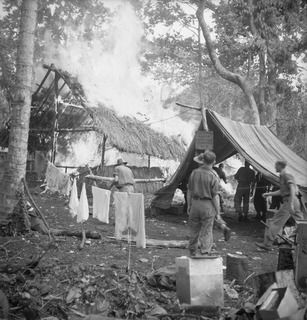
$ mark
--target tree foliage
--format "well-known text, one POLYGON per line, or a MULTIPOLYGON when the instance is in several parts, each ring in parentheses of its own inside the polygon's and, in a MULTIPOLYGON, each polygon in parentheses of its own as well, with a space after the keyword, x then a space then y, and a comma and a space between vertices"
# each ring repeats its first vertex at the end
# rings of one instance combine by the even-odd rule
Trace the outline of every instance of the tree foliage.
MULTIPOLYGON (((34 65, 42 65, 44 62, 44 51, 48 49, 49 43, 46 43, 48 36, 55 45, 66 41, 71 30, 78 30, 78 35, 82 41, 90 41, 94 38, 101 37, 102 40, 105 35, 105 25, 112 16, 110 10, 106 8, 102 2, 98 0, 78 0, 74 1, 52 0, 38 0, 37 21, 35 40, 34 65)), ((0 114, 7 114, 12 101, 13 88, 15 81, 17 42, 19 33, 20 11, 20 1, 16 1, 4 0, 3 7, 5 14, 0 21, 0 86, 4 94, 1 95, 1 107, 0 114)), ((50 133, 38 135, 30 135, 29 140, 29 151, 44 149, 50 148, 50 133)), ((9 124, 6 119, 0 123, 0 145, 8 147, 8 134, 9 124)), ((45 120, 51 122, 54 115, 50 114, 45 120)), ((39 124, 43 127, 43 123, 39 124)))
POLYGON ((197 76, 199 63, 205 66, 205 56, 201 56, 202 61, 199 61, 199 54, 197 36, 198 31, 194 9, 193 7, 191 14, 186 12, 182 2, 176 1, 149 0, 140 8, 138 12, 143 22, 145 33, 144 56, 143 66, 144 70, 152 72, 157 80, 165 81, 173 81, 182 85, 189 85, 194 82, 197 76))
MULTIPOLYGON (((307 6, 306 1, 298 0, 223 0, 217 3, 205 0, 206 13, 211 12, 214 23, 211 33, 213 40, 213 44, 222 65, 231 72, 240 74, 250 83, 262 123, 277 129, 277 134, 284 137, 280 131, 285 125, 285 121, 278 121, 286 116, 284 108, 278 107, 286 101, 292 105, 302 93, 295 85, 300 72, 297 62, 297 57, 305 57, 306 45, 307 6), (289 95, 293 95, 294 99, 288 99, 289 95)), ((169 79, 175 74, 175 80, 191 86, 191 101, 199 101, 197 88, 202 88, 204 101, 207 106, 215 105, 219 111, 224 108, 226 97, 229 97, 228 108, 233 111, 233 101, 242 102, 242 94, 230 84, 226 85, 223 80, 218 80, 208 61, 208 53, 204 48, 203 42, 200 51, 197 40, 197 27, 195 12, 200 1, 168 1, 149 1, 144 14, 150 15, 150 19, 146 20, 146 28, 152 36, 151 42, 154 53, 149 56, 147 67, 153 69, 158 79, 169 79), (171 64, 173 73, 160 71, 165 69, 163 64, 171 64), (157 26, 164 27, 166 31, 158 34, 154 32, 157 26), (220 99, 210 98, 210 94, 216 90, 220 99), (178 30, 178 25, 183 26, 178 37, 172 29, 178 30), (200 78, 198 72, 198 65, 201 65, 202 72, 200 78), (214 85, 208 87, 208 76, 210 80, 214 85), (233 90, 235 95, 229 94, 233 90)), ((242 112, 245 113, 244 121, 249 122, 250 114, 244 103, 238 103, 238 112, 228 112, 242 120, 242 112)), ((296 115, 299 111, 300 107, 293 105, 296 115)), ((187 96, 188 88, 181 97, 187 96)), ((285 139, 288 144, 290 139, 285 139)))
MULTIPOLYGON (((43 52, 46 48, 46 34, 50 35, 51 39, 55 44, 63 42, 67 39, 69 29, 77 29, 82 31, 79 36, 84 40, 90 41, 94 36, 103 38, 104 34, 104 27, 106 23, 112 16, 109 9, 108 10, 100 0, 78 0, 74 1, 52 0, 40 0, 37 15, 37 22, 35 48, 35 63, 41 63, 44 56, 43 52)), ((18 0, 4 0, 3 6, 5 14, 0 21, 0 67, 1 71, 0 86, 11 90, 14 80, 17 45, 19 20, 20 20, 20 5, 18 0)))
MULTIPOLYGON (((255 77, 255 92, 258 97, 258 103, 259 111, 264 113, 263 123, 267 119, 269 123, 275 120, 272 116, 273 111, 268 109, 275 109, 279 99, 273 98, 278 96, 280 86, 290 86, 292 81, 292 76, 298 73, 296 57, 297 58, 305 51, 307 46, 305 28, 307 20, 307 6, 305 2, 300 0, 292 1, 288 1, 274 0, 270 1, 262 0, 258 1, 252 0, 234 0, 222 2, 222 5, 218 6, 214 12, 214 16, 216 23, 216 29, 218 48, 221 61, 231 70, 240 70, 249 76, 254 73, 255 77), (264 98, 261 102, 261 94, 264 98)), ((281 94, 280 99, 284 99, 281 94)))

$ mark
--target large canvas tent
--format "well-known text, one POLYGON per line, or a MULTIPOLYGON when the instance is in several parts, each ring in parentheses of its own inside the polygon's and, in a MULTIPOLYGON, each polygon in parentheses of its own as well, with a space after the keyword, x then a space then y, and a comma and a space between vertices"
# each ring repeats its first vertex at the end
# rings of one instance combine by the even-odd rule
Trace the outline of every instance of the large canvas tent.
MULTIPOLYGON (((199 130, 203 130, 207 127, 214 134, 213 143, 213 150, 216 154, 218 163, 239 152, 246 160, 248 160, 255 169, 260 172, 273 184, 279 185, 279 178, 274 166, 275 162, 279 159, 284 159, 288 162, 287 171, 293 175, 305 200, 307 196, 307 162, 292 151, 282 142, 265 126, 259 126, 242 123, 228 119, 211 110, 206 110, 205 117, 200 124, 199 130)), ((175 190, 178 186, 186 184, 189 176, 192 171, 197 165, 193 160, 195 153, 195 136, 179 167, 166 186, 156 192, 156 196, 151 205, 158 208, 165 209, 170 207, 175 190)))

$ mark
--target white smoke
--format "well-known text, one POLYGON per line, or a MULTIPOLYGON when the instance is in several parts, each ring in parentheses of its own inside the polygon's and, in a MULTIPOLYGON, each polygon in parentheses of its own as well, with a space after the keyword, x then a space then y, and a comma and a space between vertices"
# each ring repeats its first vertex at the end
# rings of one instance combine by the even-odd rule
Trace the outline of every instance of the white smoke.
POLYGON ((67 71, 78 78, 84 89, 88 100, 92 106, 102 103, 107 107, 112 108, 120 115, 129 115, 143 120, 155 130, 159 131, 169 136, 174 135, 180 137, 187 145, 192 139, 192 135, 195 129, 195 124, 186 122, 177 116, 178 112, 170 108, 163 108, 163 103, 169 96, 169 92, 179 93, 182 88, 158 83, 149 74, 143 75, 140 63, 140 51, 144 34, 142 25, 133 8, 128 2, 122 1, 111 22, 106 28, 107 37, 103 39, 96 38, 87 43, 81 36, 82 28, 76 30, 66 26, 66 32, 68 36, 67 41, 61 45, 56 46, 52 41, 50 35, 46 32, 45 39, 46 49, 44 62, 48 64, 54 63, 56 67, 67 71), (145 115, 141 119, 139 115, 145 115))
POLYGON ((155 81, 148 75, 142 75, 140 63, 140 52, 143 29, 142 25, 129 2, 124 2, 118 7, 117 12, 107 30, 107 39, 94 39, 89 42, 80 40, 80 30, 73 30, 67 26, 66 31, 69 35, 67 40, 62 46, 55 46, 47 33, 46 42, 45 63, 52 63, 78 77, 85 90, 88 101, 94 105, 100 102, 114 109, 118 114, 134 116, 140 113, 150 116, 150 122, 156 122, 174 116, 175 120, 171 119, 166 126, 154 126, 155 130, 160 130, 167 134, 184 134, 185 140, 189 141, 192 134, 185 134, 173 128, 183 125, 191 132, 194 127, 182 121, 179 117, 175 118, 176 112, 172 109, 166 109, 162 107, 163 100, 168 97, 162 92, 163 86, 155 81))

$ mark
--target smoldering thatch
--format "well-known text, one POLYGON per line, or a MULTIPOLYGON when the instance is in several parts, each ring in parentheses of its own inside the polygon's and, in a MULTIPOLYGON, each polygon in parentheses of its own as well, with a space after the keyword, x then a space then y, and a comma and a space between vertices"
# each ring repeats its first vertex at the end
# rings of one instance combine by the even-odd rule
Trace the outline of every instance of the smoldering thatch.
POLYGON ((94 127, 97 132, 107 136, 107 143, 120 151, 145 155, 149 155, 165 159, 181 159, 184 153, 184 149, 180 143, 174 138, 170 138, 160 133, 155 131, 145 124, 138 120, 127 116, 119 116, 112 110, 101 105, 97 108, 90 108, 87 110, 71 107, 66 107, 66 109, 62 115, 59 124, 59 128, 67 128, 90 127, 94 127))
MULTIPOLYGON (((177 160, 181 159, 185 151, 181 143, 175 138, 170 138, 150 128, 149 126, 134 118, 126 116, 120 116, 113 110, 101 104, 97 107, 90 106, 86 101, 84 92, 80 83, 68 73, 58 70, 52 65, 48 70, 52 70, 66 84, 70 91, 69 97, 70 104, 65 103, 65 95, 61 100, 58 106, 58 129, 72 129, 93 128, 97 133, 107 136, 107 143, 119 150, 125 152, 153 156, 164 159, 172 159, 177 160)), ((49 86, 45 87, 41 84, 41 89, 34 94, 33 103, 41 107, 38 113, 38 107, 33 109, 31 120, 31 127, 42 128, 50 128, 51 132, 54 121, 54 93, 49 94, 55 81, 51 81, 49 86)))

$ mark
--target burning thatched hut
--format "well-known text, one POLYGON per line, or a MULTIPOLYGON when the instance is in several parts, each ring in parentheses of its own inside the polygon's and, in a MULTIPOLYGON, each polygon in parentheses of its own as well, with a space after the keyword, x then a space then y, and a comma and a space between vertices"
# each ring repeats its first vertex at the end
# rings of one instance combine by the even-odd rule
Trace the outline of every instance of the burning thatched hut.
POLYGON ((95 147, 100 148, 99 153, 101 160, 100 166, 104 166, 105 153, 108 148, 114 148, 121 152, 146 156, 148 165, 150 168, 150 159, 154 158, 180 160, 184 153, 184 149, 180 142, 174 138, 170 138, 152 129, 148 126, 135 118, 124 116, 120 116, 113 110, 103 105, 96 107, 90 106, 85 97, 83 89, 80 83, 68 73, 57 69, 54 65, 49 66, 45 65, 46 73, 33 95, 32 100, 29 140, 29 148, 30 154, 38 150, 48 152, 50 161, 61 167, 60 153, 65 153, 71 143, 87 135, 91 134, 96 136, 96 143, 95 147))

